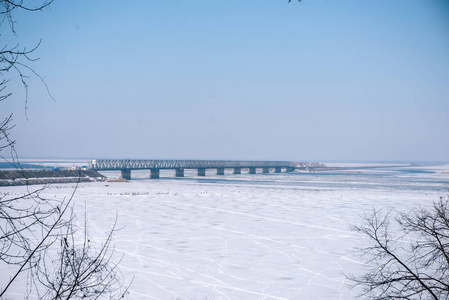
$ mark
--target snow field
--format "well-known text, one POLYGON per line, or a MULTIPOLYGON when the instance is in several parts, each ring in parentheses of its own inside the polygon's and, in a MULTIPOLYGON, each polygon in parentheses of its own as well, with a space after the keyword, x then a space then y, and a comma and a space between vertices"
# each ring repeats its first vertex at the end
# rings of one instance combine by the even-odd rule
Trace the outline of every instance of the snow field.
MULTIPOLYGON (((339 176, 315 176, 295 174, 233 175, 217 176, 210 174, 205 178, 194 177, 194 172, 186 172, 187 178, 172 179, 173 173, 161 173, 160 180, 148 180, 148 171, 133 171, 133 180, 128 182, 82 183, 75 196, 75 210, 79 216, 87 209, 90 235, 101 241, 117 216, 119 229, 114 236, 115 251, 118 257, 124 255, 119 267, 127 279, 135 278, 128 294, 130 299, 261 299, 357 299, 356 292, 348 287, 344 273, 362 273, 365 267, 353 249, 367 242, 349 229, 351 225, 360 223, 360 215, 374 207, 407 211, 420 205, 430 206, 447 184, 447 175, 424 174, 421 181, 410 184, 410 178, 416 181, 416 174, 409 178, 395 175, 391 178, 384 178, 349 175, 339 176)), ((63 198, 72 191, 72 186, 45 190, 49 197, 63 198)), ((19 192, 22 187, 13 187, 19 192)), ((111 178, 119 174, 110 173, 111 178)))

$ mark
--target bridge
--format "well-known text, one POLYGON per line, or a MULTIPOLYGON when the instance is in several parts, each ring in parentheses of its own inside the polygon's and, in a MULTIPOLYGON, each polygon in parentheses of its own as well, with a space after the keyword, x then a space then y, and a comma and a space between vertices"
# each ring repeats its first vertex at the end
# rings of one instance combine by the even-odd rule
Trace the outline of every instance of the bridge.
POLYGON ((248 169, 249 174, 256 174, 256 169, 261 169, 263 173, 269 173, 271 168, 276 173, 281 173, 283 168, 287 172, 293 172, 298 163, 287 161, 241 161, 219 160, 141 160, 119 159, 94 159, 89 162, 89 168, 96 170, 121 170, 121 178, 131 179, 131 170, 150 170, 150 178, 155 179, 159 178, 160 169, 171 169, 175 170, 174 177, 184 177, 184 169, 197 169, 197 176, 206 176, 206 169, 216 169, 216 175, 224 175, 225 169, 233 169, 233 174, 241 174, 242 169, 248 169))

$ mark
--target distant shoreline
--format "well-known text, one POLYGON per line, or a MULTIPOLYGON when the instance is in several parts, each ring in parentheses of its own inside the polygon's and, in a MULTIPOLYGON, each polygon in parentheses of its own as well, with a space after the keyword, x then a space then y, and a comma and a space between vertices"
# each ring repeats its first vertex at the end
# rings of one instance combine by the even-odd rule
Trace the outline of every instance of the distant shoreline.
POLYGON ((106 177, 94 170, 77 170, 73 171, 67 170, 44 170, 40 171, 36 170, 2 170, 0 173, 0 186, 11 186, 30 185, 39 184, 62 183, 89 182, 104 181, 106 177))

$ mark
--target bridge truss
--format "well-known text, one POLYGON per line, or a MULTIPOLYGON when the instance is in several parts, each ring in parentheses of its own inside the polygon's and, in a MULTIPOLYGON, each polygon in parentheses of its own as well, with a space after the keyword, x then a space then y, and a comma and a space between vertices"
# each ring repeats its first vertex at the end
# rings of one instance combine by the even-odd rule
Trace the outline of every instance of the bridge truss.
POLYGON ((149 169, 201 169, 224 168, 294 168, 297 166, 297 162, 285 161, 242 161, 220 160, 142 160, 120 159, 94 159, 89 162, 89 168, 97 170, 126 170, 149 169))

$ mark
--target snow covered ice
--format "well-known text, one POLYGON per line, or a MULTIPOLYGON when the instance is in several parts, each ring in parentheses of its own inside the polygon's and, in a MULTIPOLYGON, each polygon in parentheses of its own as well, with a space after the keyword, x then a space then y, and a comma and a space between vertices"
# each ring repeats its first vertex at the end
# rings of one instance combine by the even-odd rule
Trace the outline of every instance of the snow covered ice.
MULTIPOLYGON (((196 177, 194 170, 186 170, 186 178, 173 178, 173 170, 161 171, 161 180, 148 180, 149 171, 132 171, 133 180, 126 182, 114 182, 82 183, 76 192, 75 207, 77 214, 83 215, 86 205, 91 236, 100 240, 118 217, 118 231, 114 235, 115 252, 124 255, 119 267, 128 279, 135 278, 128 294, 131 299, 356 299, 356 291, 349 288, 344 273, 363 273, 364 267, 353 247, 365 245, 365 240, 350 230, 351 225, 361 223, 360 215, 374 207, 406 211, 419 206, 430 207, 433 201, 448 193, 449 175, 442 172, 449 170, 449 165, 444 166, 374 169, 363 169, 358 173, 313 173, 249 174, 217 176, 210 171, 205 178, 196 177)), ((48 196, 62 198, 74 189, 69 186, 53 185, 44 192, 48 196)), ((0 192, 22 192, 26 187, 0 188, 0 192)), ((109 177, 117 176, 119 172, 102 172, 109 177)))

